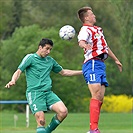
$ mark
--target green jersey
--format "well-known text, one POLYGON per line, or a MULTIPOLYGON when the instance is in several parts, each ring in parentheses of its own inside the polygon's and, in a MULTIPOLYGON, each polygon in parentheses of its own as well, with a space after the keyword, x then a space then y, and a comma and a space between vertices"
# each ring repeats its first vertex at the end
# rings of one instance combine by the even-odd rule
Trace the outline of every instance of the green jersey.
POLYGON ((52 85, 52 81, 50 77, 50 72, 52 71, 56 73, 60 72, 62 69, 62 68, 52 57, 48 56, 44 57, 44 58, 39 56, 35 53, 33 54, 29 54, 24 57, 18 68, 23 72, 24 71, 25 71, 26 77, 27 87, 27 91, 36 91, 34 90, 43 91, 47 91, 51 90, 52 85))

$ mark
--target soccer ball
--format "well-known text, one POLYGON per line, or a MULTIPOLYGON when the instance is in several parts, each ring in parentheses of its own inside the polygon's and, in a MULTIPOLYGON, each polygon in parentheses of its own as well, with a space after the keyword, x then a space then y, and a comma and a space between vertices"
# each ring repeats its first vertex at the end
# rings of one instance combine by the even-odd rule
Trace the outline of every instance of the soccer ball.
POLYGON ((61 39, 62 38, 64 40, 70 40, 74 38, 75 34, 76 33, 74 28, 73 27, 69 25, 67 25, 63 26, 59 31, 59 35, 61 39))

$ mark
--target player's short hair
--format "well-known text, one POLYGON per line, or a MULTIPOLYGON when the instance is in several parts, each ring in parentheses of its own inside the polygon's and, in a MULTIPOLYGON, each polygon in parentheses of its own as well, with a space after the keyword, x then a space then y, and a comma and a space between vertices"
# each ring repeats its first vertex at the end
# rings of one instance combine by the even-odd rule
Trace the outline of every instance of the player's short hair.
POLYGON ((84 17, 86 16, 86 12, 89 10, 93 10, 92 9, 91 7, 83 7, 79 9, 77 13, 79 20, 84 23, 84 17))
POLYGON ((45 38, 44 38, 40 41, 39 46, 40 46, 44 47, 47 43, 48 44, 52 46, 53 48, 53 41, 49 39, 45 38))

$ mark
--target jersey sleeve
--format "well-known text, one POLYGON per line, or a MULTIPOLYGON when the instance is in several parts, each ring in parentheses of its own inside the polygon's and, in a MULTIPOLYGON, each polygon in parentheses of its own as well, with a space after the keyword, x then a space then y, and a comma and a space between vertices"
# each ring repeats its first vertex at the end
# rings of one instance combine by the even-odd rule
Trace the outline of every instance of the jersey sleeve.
POLYGON ((85 41, 87 41, 89 37, 89 32, 88 32, 86 27, 82 27, 78 35, 78 42, 82 40, 85 41))
POLYGON ((53 66, 52 71, 56 73, 58 73, 63 69, 61 65, 59 65, 53 58, 53 66))
POLYGON ((29 54, 25 56, 22 61, 18 67, 18 69, 19 69, 23 72, 29 65, 30 67, 31 61, 32 58, 31 58, 33 54, 29 54))

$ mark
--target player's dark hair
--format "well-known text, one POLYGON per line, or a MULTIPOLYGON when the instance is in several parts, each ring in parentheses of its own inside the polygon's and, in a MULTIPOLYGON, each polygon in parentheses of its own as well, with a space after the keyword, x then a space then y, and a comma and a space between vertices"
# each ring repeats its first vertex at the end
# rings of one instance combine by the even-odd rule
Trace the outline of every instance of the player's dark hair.
POLYGON ((82 8, 78 10, 77 14, 79 19, 80 19, 80 21, 84 23, 84 18, 86 14, 86 13, 88 10, 92 10, 92 8, 90 7, 82 7, 82 8))
POLYGON ((52 46, 53 48, 53 41, 49 39, 45 38, 44 38, 40 41, 39 46, 40 46, 44 47, 47 43, 48 44, 52 46))

